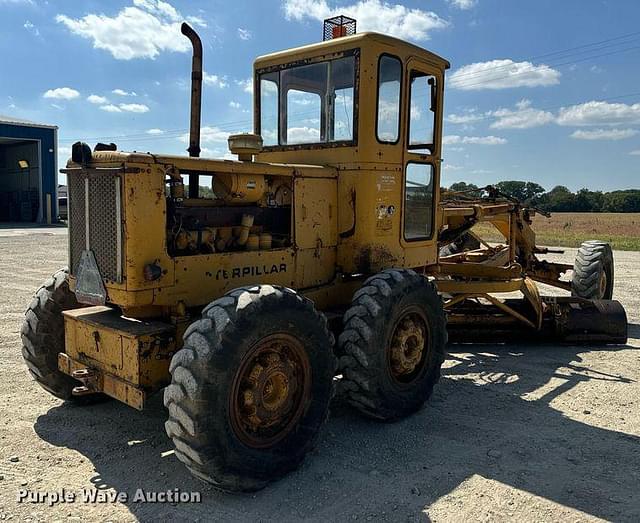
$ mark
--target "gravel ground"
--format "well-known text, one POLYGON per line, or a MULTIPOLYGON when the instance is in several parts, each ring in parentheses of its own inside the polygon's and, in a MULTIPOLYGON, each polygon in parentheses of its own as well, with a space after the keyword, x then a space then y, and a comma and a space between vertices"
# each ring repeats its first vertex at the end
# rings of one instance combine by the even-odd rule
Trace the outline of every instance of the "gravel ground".
MULTIPOLYGON (((114 401, 87 408, 65 405, 40 389, 28 376, 20 354, 19 332, 25 307, 35 289, 67 259, 65 229, 0 230, 1 350, 5 356, 0 383, 0 520, 94 521, 165 520, 348 520, 433 521, 488 520, 640 520, 640 288, 640 252, 616 252, 616 297, 625 305, 630 321, 630 343, 625 347, 520 346, 494 345, 451 347, 444 376, 429 404, 415 416, 395 424, 380 424, 361 419, 337 400, 320 443, 301 469, 255 495, 224 495, 193 479, 174 456, 162 427, 166 416, 159 397, 146 412, 138 412, 114 401), (83 489, 106 496, 117 492, 129 494, 129 502, 41 504, 16 502, 19 489, 57 493, 62 489, 81 496, 83 489), (138 487, 149 491, 201 491, 202 503, 134 503, 132 499, 138 487)), ((557 258, 572 261, 574 249, 557 258)))

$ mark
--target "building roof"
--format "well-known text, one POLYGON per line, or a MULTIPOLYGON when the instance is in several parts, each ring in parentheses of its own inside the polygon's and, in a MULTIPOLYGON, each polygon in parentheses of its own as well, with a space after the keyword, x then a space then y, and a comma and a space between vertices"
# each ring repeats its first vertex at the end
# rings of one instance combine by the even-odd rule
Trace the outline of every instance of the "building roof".
POLYGON ((39 123, 11 116, 0 115, 0 124, 5 124, 21 126, 30 127, 35 127, 52 129, 57 130, 58 128, 57 126, 53 125, 39 123))

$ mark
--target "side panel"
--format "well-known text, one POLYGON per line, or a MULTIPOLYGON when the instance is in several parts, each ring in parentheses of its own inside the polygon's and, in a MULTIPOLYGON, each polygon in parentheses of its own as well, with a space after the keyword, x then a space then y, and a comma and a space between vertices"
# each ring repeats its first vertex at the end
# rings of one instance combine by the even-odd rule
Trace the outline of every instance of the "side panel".
POLYGON ((402 174, 399 168, 387 167, 380 165, 381 169, 341 171, 339 182, 339 199, 340 205, 338 265, 347 273, 374 273, 389 267, 401 267, 405 265, 404 251, 399 242, 401 221, 402 174))
POLYGON ((321 285, 333 280, 335 273, 338 219, 337 190, 337 180, 333 178, 295 178, 294 183, 294 210, 295 244, 298 249, 296 259, 296 288, 305 288, 321 285))
POLYGON ((161 165, 133 165, 127 167, 140 167, 140 173, 126 173, 123 198, 125 254, 124 267, 127 291, 148 289, 161 286, 165 288, 174 284, 174 262, 167 254, 166 239, 166 207, 164 173, 161 165), (160 280, 148 282, 144 278, 144 265, 157 262, 165 272, 160 280))
POLYGON ((260 283, 269 283, 292 287, 296 286, 296 271, 294 249, 274 249, 266 251, 243 251, 206 255, 184 256, 175 258, 175 288, 156 289, 154 303, 168 305, 174 304, 179 300, 184 301, 185 305, 203 305, 221 296, 228 291, 238 287, 260 283))

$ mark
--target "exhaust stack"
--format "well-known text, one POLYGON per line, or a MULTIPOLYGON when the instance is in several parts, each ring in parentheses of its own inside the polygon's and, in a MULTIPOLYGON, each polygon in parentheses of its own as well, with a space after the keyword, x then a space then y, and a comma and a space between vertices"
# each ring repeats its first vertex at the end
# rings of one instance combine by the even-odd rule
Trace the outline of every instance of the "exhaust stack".
POLYGON ((202 83, 202 44, 201 40, 195 31, 186 23, 182 23, 181 30, 182 34, 188 37, 193 46, 191 99, 190 118, 190 142, 188 150, 190 157, 199 157, 200 153, 200 135, 201 113, 202 83))

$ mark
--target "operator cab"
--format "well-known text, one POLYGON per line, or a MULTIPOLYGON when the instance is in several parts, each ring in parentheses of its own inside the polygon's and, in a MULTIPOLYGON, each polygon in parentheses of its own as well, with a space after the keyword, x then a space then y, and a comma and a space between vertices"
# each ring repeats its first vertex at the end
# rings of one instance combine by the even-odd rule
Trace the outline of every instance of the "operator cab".
POLYGON ((254 63, 254 96, 255 132, 262 136, 264 146, 260 157, 261 161, 300 161, 300 153, 308 150, 305 160, 309 163, 332 164, 356 160, 380 162, 398 161, 406 153, 439 157, 441 141, 441 118, 444 71, 450 66, 447 61, 428 51, 390 36, 374 33, 360 33, 259 57, 254 63))
POLYGON ((396 263, 404 263, 411 267, 435 262, 437 254, 436 212, 438 208, 441 159, 444 76, 450 62, 424 49, 390 36, 376 33, 358 33, 332 28, 327 41, 258 57, 254 64, 254 95, 255 133, 262 136, 264 144, 256 159, 261 162, 331 166, 338 168, 338 193, 347 197, 339 198, 339 230, 342 243, 348 244, 344 252, 364 251, 356 267, 346 258, 341 265, 355 271, 365 272, 396 263))

